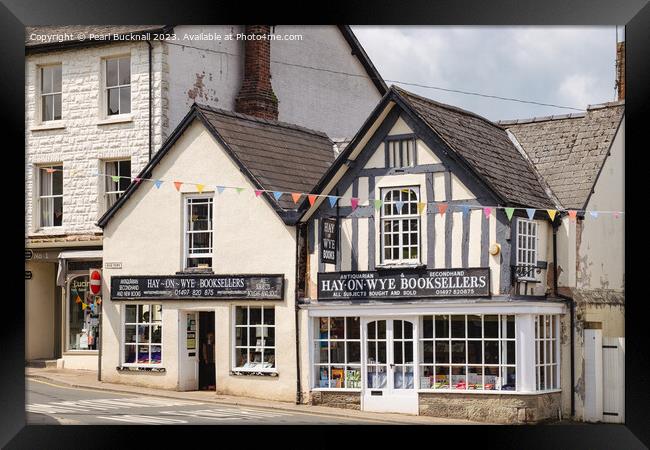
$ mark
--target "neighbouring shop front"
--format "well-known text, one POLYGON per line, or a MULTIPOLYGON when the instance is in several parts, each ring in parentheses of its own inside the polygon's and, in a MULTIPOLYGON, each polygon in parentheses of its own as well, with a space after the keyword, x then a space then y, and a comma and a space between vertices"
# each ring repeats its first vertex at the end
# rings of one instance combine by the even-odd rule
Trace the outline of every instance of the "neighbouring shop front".
POLYGON ((522 422, 557 416, 560 398, 560 315, 564 313, 564 305, 545 301, 507 301, 490 298, 489 285, 489 270, 485 268, 439 270, 390 270, 379 272, 338 272, 320 273, 318 281, 319 302, 306 306, 310 320, 312 398, 314 403, 357 408, 369 411, 427 414, 443 417, 464 417, 499 422, 522 422), (339 295, 355 299, 342 300, 339 295))

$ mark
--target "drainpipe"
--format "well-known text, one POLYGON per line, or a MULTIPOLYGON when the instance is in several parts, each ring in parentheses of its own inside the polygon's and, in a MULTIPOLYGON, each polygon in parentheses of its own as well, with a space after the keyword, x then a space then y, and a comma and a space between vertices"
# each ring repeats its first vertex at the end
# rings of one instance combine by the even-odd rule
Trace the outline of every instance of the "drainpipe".
POLYGON ((299 296, 300 266, 300 257, 301 241, 303 236, 305 224, 299 222, 296 226, 296 244, 295 267, 294 293, 295 331, 296 366, 296 390, 296 405, 302 404, 301 376, 300 363, 300 351, 299 328, 299 308, 298 304, 299 296))
POLYGON ((575 303, 573 298, 559 293, 558 288, 557 250, 557 231, 561 222, 555 220, 552 225, 553 227, 553 256, 554 266, 553 287, 554 295, 564 300, 565 303, 569 306, 570 310, 570 362, 571 384, 571 418, 575 417, 575 330, 575 303))
POLYGON ((148 94, 149 100, 149 162, 152 158, 152 52, 153 48, 151 42, 147 40, 148 47, 149 83, 149 90, 148 94))

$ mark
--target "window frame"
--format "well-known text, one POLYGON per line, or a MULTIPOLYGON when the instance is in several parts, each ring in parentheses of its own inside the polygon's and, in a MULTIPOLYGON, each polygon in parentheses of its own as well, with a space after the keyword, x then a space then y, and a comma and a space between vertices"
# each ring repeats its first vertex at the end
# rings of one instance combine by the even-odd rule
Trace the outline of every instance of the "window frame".
POLYGON ((128 116, 133 112, 133 104, 132 88, 133 84, 132 58, 130 53, 125 54, 103 57, 101 61, 101 67, 103 83, 102 88, 102 109, 101 118, 110 119, 128 116), (123 59, 128 57, 129 61, 129 84, 119 84, 120 65, 119 60, 123 59), (117 85, 108 86, 108 77, 107 75, 108 61, 117 60, 117 85), (110 102, 109 97, 109 91, 114 89, 118 89, 118 112, 114 114, 109 113, 110 102), (121 90, 128 88, 129 90, 129 112, 123 112, 121 106, 121 90))
POLYGON ((517 385, 517 373, 519 369, 517 358, 520 344, 517 339, 518 331, 518 320, 516 314, 503 314, 499 313, 489 314, 484 313, 464 314, 434 314, 423 315, 419 317, 421 333, 418 337, 420 359, 417 363, 417 387, 418 391, 433 392, 456 393, 464 392, 509 394, 521 392, 521 386, 517 385), (503 385, 496 389, 485 389, 485 368, 497 368, 499 380, 507 376, 508 368, 514 369, 515 381, 515 389, 503 389, 503 385), (448 368, 449 379, 447 387, 422 387, 423 367, 432 367, 435 383, 436 367, 448 368), (498 346, 498 361, 494 363, 485 363, 485 342, 496 342, 498 346), (485 337, 485 316, 497 316, 498 330, 497 337, 485 337), (468 316, 479 316, 481 320, 481 337, 469 337, 468 316), (469 388, 469 384, 477 384, 468 382, 470 367, 481 367, 481 389, 469 388), (452 354, 453 342, 459 342, 464 341, 465 363, 454 363, 452 354), (454 337, 452 331, 452 316, 464 316, 464 337, 454 337), (436 356, 436 342, 448 342, 448 362, 438 364, 436 356), (469 362, 469 342, 481 342, 481 363, 469 362), (448 337, 437 337, 436 326, 436 316, 447 316, 448 337), (463 368, 464 372, 465 387, 460 389, 453 386, 452 379, 454 367, 463 368), (424 324, 425 318, 432 318, 432 337, 424 337, 424 324), (424 344, 428 342, 432 343, 432 362, 428 364, 425 360, 424 344), (513 337, 507 337, 507 319, 509 315, 513 317, 514 326, 513 337), (509 342, 514 342, 513 363, 507 363, 507 347, 509 342), (504 369, 507 374, 503 376, 504 369), (505 331, 506 337, 502 336, 505 331))
MULTIPOLYGON (((124 177, 119 171, 120 163, 129 161, 130 165, 130 169, 128 177, 132 183, 132 159, 129 157, 127 158, 109 159, 101 160, 101 171, 104 175, 100 191, 102 196, 102 205, 103 211, 107 211, 114 204, 109 204, 108 196, 111 194, 117 194, 116 203, 128 187, 128 186, 122 191, 119 190, 115 191, 111 191, 107 190, 107 184, 113 181, 107 171, 107 165, 113 163, 117 163, 118 176, 124 177)), ((118 183, 118 190, 119 188, 119 181, 118 183)))
POLYGON ((278 374, 277 332, 277 310, 276 305, 246 304, 232 305, 231 312, 231 337, 231 362, 230 367, 231 373, 238 374, 278 374), (247 364, 250 364, 251 354, 257 353, 261 353, 261 363, 264 363, 264 351, 268 349, 272 349, 274 358, 273 367, 237 367, 237 350, 241 348, 247 348, 247 364), (249 342, 250 336, 250 328, 274 328, 274 342, 272 346, 266 345, 266 337, 262 337, 263 341, 261 346, 257 347, 257 341, 254 346, 249 342), (261 325, 251 325, 250 318, 250 312, 251 308, 257 308, 261 309, 260 319, 261 325), (237 329, 246 330, 247 336, 247 345, 237 345, 237 329), (238 325, 237 320, 237 308, 246 308, 246 325, 238 325), (264 309, 273 309, 273 324, 264 324, 264 309), (257 348, 262 348, 260 352, 250 351, 257 348))
POLYGON ((536 314, 534 317, 534 335, 535 357, 535 388, 536 392, 556 391, 561 389, 560 374, 560 342, 559 338, 560 316, 556 314, 536 314), (544 321, 549 320, 551 336, 547 336, 545 326, 541 324, 542 319, 544 321), (543 369, 544 377, 543 382, 541 375, 543 369), (549 386, 549 375, 551 375, 551 382, 549 386), (543 355, 543 361, 539 358, 543 355), (551 351, 548 352, 549 346, 551 351), (548 341, 549 345, 545 345, 548 341))
POLYGON ((63 106, 62 99, 63 73, 62 69, 63 65, 62 62, 37 65, 37 88, 38 96, 36 112, 37 110, 37 118, 36 123, 41 124, 56 124, 63 120, 63 106), (44 75, 44 70, 52 67, 60 67, 61 71, 61 84, 59 92, 54 90, 54 75, 52 75, 52 92, 44 93, 43 91, 44 75), (59 100, 61 107, 61 115, 58 119, 54 117, 54 104, 53 107, 53 119, 45 119, 44 117, 45 111, 43 107, 43 99, 47 96, 59 96, 60 100, 59 100))
POLYGON ((417 166, 417 140, 415 134, 409 134, 405 135, 399 135, 387 136, 384 141, 385 149, 385 162, 386 168, 397 169, 403 169, 417 166), (399 158, 399 164, 396 164, 397 155, 399 158), (406 159, 408 163, 404 164, 404 159, 406 159))
POLYGON ((183 260, 182 264, 183 270, 212 269, 214 264, 213 258, 214 252, 214 193, 195 194, 191 193, 184 195, 183 200, 183 260), (189 200, 200 199, 209 200, 210 209, 211 215, 210 219, 211 229, 208 231, 196 231, 190 232, 188 229, 189 200), (190 257, 189 234, 194 233, 207 233, 210 232, 210 252, 208 253, 195 254, 191 257, 196 259, 205 258, 209 258, 211 261, 209 267, 205 268, 193 267, 188 267, 188 261, 190 257))
MULTIPOLYGON (((36 188, 34 193, 36 198, 35 206, 36 206, 35 214, 32 215, 37 219, 33 223, 35 230, 44 229, 63 229, 64 225, 64 207, 63 203, 64 195, 63 163, 50 163, 36 166, 36 188), (53 195, 42 195, 41 193, 44 180, 43 173, 46 169, 53 169, 57 171, 61 170, 61 194, 53 195), (54 208, 52 205, 52 225, 47 225, 43 224, 42 203, 44 199, 51 199, 53 205, 56 198, 61 198, 61 225, 54 225, 54 208)), ((51 186, 51 190, 53 190, 53 186, 51 186)))
MULTIPOLYGON (((420 265, 422 260, 422 223, 420 215, 417 211, 417 203, 421 201, 420 189, 420 185, 410 185, 408 186, 390 186, 380 187, 379 192, 382 203, 379 220, 377 221, 379 225, 379 247, 381 265, 420 265), (414 190, 416 197, 416 213, 410 213, 399 215, 394 215, 386 216, 384 211, 386 203, 384 199, 388 192, 393 191, 403 192, 405 189, 414 190), (411 259, 406 259, 402 258, 404 247, 403 240, 404 236, 403 223, 404 220, 417 220, 417 237, 418 241, 416 247, 409 245, 409 248, 417 248, 417 258, 411 259), (399 232, 390 234, 399 236, 399 243, 397 247, 400 258, 396 259, 386 259, 385 252, 386 233, 384 223, 389 220, 397 221, 399 225, 399 232)), ((402 209, 406 206, 409 202, 405 202, 402 209)), ((391 244, 391 248, 395 248, 395 244, 391 244)), ((408 234, 413 233, 409 229, 408 234)))
MULTIPOLYGON (((529 267, 537 267, 539 248, 539 225, 536 220, 532 220, 523 218, 517 218, 516 225, 516 243, 515 262, 516 266, 529 267), (531 238, 535 248, 529 248, 528 242, 531 238), (525 225, 525 233, 520 232, 522 225, 525 225), (522 252, 526 255, 523 261, 520 256, 522 252), (528 231, 532 226, 532 234, 528 231), (525 246, 521 246, 521 242, 525 242, 525 246)), ((531 270, 532 274, 527 276, 521 276, 519 279, 523 281, 537 281, 537 276, 534 270, 531 270)))
POLYGON ((311 390, 322 390, 326 391, 339 390, 354 392, 358 392, 362 390, 363 382, 363 335, 362 325, 363 319, 361 316, 350 316, 339 315, 333 316, 312 317, 312 325, 315 331, 311 337, 311 349, 312 357, 311 364, 313 376, 311 382, 311 390), (344 363, 333 363, 331 360, 331 346, 332 342, 342 345, 344 353, 344 363), (344 329, 343 338, 331 339, 331 325, 333 319, 343 319, 344 329), (344 371, 343 379, 345 385, 332 387, 332 367, 338 368, 342 366, 344 371), (358 343, 359 347, 359 363, 350 363, 348 355, 348 343, 358 343), (347 376, 348 368, 353 368, 357 370, 360 377, 358 386, 348 386, 348 378, 347 376), (350 338, 348 331, 348 319, 357 319, 359 323, 358 338, 350 338), (326 362, 316 362, 316 358, 321 349, 320 343, 327 343, 327 352, 328 358, 326 362), (320 386, 320 369, 326 366, 328 376, 326 386, 320 386), (321 340, 320 333, 320 320, 327 320, 327 337, 321 340))
POLYGON ((163 367, 164 358, 163 345, 163 326, 164 322, 163 317, 164 309, 162 303, 124 303, 121 308, 121 323, 120 346, 120 362, 122 367, 153 368, 158 368, 163 367), (160 346, 160 362, 156 363, 137 363, 138 347, 145 345, 149 347, 149 357, 151 362, 151 348, 154 346, 160 346), (151 331, 154 325, 160 326, 160 343, 151 343, 151 333, 147 344, 138 342, 139 337, 138 328, 142 326, 148 326, 151 331), (135 362, 131 363, 126 363, 126 349, 127 345, 126 338, 126 326, 136 326, 136 339, 135 343, 127 343, 135 347, 135 362), (138 311, 141 306, 149 306, 151 312, 151 307, 160 306, 160 321, 153 321, 153 314, 150 314, 149 322, 138 322, 138 311), (126 322, 126 313, 127 307, 136 306, 136 322, 126 322))

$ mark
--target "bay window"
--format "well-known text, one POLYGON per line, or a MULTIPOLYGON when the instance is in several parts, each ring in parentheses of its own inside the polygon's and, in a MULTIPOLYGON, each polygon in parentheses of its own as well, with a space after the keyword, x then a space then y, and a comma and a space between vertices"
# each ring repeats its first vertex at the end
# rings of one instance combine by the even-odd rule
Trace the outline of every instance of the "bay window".
POLYGON ((559 358, 559 316, 555 315, 537 315, 535 318, 535 346, 536 390, 544 390, 559 389, 559 366, 558 362, 559 358))
POLYGON ((406 188, 392 188, 382 189, 382 199, 383 203, 381 213, 381 254, 383 263, 419 263, 420 253, 420 217, 418 213, 419 190, 416 186, 406 188))
POLYGON ((314 360, 315 388, 341 388, 356 389, 361 388, 361 326, 359 317, 322 317, 316 319, 316 332, 314 338, 314 360))
POLYGON ((124 323, 122 336, 123 354, 123 364, 129 366, 159 366, 162 361, 162 304, 141 304, 139 305, 124 305, 124 323))
POLYGON ((233 371, 238 372, 274 372, 276 367, 275 356, 275 307, 237 306, 235 310, 235 333, 233 371))

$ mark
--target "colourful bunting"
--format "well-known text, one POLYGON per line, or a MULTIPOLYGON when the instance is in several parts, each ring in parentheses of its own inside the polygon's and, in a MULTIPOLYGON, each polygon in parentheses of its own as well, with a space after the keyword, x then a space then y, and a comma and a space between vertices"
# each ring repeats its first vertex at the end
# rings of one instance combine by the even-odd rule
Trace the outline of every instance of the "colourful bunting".
POLYGON ((203 184, 197 184, 196 187, 197 187, 197 191, 200 193, 202 193, 205 187, 203 184))
POLYGON ((112 175, 111 178, 114 183, 119 183, 120 179, 120 176, 114 175, 112 175))
POLYGON ((570 210, 569 209, 568 214, 571 220, 575 220, 577 215, 577 210, 570 210))
POLYGON ((446 211, 448 207, 448 204, 446 203, 439 203, 438 206, 438 210, 440 215, 443 216, 446 211))
POLYGON ((273 194, 274 197, 276 201, 280 201, 279 200, 283 193, 278 191, 275 191, 273 194))
POLYGON ((216 186, 216 187, 218 194, 222 194, 225 189, 225 187, 221 186, 216 186))
POLYGON ((557 211, 552 209, 547 209, 547 212, 552 221, 553 221, 556 215, 557 211))
POLYGON ((615 219, 618 219, 620 216, 619 212, 614 212, 614 214, 613 215, 615 219))
POLYGON ((88 306, 87 304, 82 302, 82 310, 85 310, 88 306))
POLYGON ((528 208, 526 209, 529 220, 533 220, 534 216, 536 210, 533 208, 528 208))
POLYGON ((47 173, 51 173, 50 174, 55 172, 56 170, 57 169, 49 168, 45 168, 45 170, 47 173))
POLYGON ((313 206, 317 197, 318 196, 311 194, 313 195, 308 195, 308 199, 310 206, 313 206))
POLYGON ((418 202, 417 206, 418 210, 418 214, 420 214, 421 215, 426 207, 426 203, 422 202, 418 202))
POLYGON ((492 208, 490 207, 484 207, 483 210, 485 217, 489 219, 491 212, 492 212, 492 208))
POLYGON ((376 209, 380 210, 383 203, 381 199, 377 199, 373 200, 373 201, 375 209, 376 209))
POLYGON ((183 183, 184 182, 178 181, 174 181, 173 183, 176 189, 176 190, 180 192, 180 189, 183 183))
POLYGON ((467 205, 462 205, 461 208, 463 216, 463 217, 467 217, 468 213, 469 215, 470 207, 467 205))
POLYGON ((506 215, 509 221, 511 221, 514 212, 514 208, 510 207, 506 207, 505 210, 506 215))
POLYGON ((135 184, 139 184, 142 180, 142 179, 138 177, 134 177, 133 180, 137 183, 135 184))
POLYGON ((236 189, 238 194, 239 193, 240 193, 246 189, 244 188, 238 187, 236 189))
POLYGON ((590 214, 593 218, 597 218, 598 216, 598 211, 591 211, 590 214))
POLYGON ((75 303, 81 303, 82 301, 79 295, 77 295, 77 297, 75 299, 75 303))
POLYGON ((396 200, 395 205, 397 209, 397 214, 401 214, 402 209, 405 202, 403 201, 397 201, 396 200))
POLYGON ((351 198, 351 204, 353 212, 356 208, 357 208, 359 203, 359 199, 354 197, 351 198))
POLYGON ((293 200, 296 205, 300 199, 302 195, 301 193, 292 193, 291 195, 293 200))
POLYGON ((154 184, 157 189, 159 189, 163 182, 160 180, 155 180, 154 184))
POLYGON ((328 196, 329 203, 331 208, 334 207, 334 206, 338 200, 338 198, 334 196, 328 196))
POLYGON ((98 298, 96 301, 97 304, 100 305, 101 305, 102 302, 101 298, 98 298))
POLYGON ((260 190, 255 190, 254 193, 256 197, 259 197, 262 193, 264 191, 260 190))

